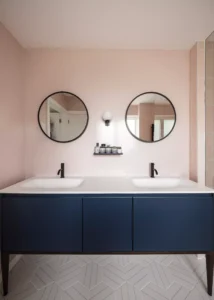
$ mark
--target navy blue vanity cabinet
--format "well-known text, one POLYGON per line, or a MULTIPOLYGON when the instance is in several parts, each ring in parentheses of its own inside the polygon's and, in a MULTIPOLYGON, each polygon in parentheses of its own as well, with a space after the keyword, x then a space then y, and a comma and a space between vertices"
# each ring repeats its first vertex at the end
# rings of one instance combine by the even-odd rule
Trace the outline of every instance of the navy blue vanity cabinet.
POLYGON ((103 253, 124 252, 128 252, 132 251, 132 197, 127 197, 123 196, 119 197, 109 197, 96 196, 92 197, 87 197, 83 198, 83 252, 90 253, 103 253))
POLYGON ((82 252, 82 198, 78 196, 64 195, 34 195, 5 195, 2 200, 3 230, 3 243, 2 248, 4 252, 14 253, 45 253, 63 253, 82 252))
POLYGON ((134 197, 134 251, 152 251, 156 252, 165 251, 196 251, 214 251, 214 212, 213 199, 211 194, 157 194, 138 197, 134 197))

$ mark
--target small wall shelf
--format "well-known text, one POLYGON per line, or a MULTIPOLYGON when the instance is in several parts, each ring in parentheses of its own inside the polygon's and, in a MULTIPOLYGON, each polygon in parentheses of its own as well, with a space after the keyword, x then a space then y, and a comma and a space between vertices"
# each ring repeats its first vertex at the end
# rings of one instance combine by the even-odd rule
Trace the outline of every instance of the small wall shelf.
POLYGON ((123 153, 108 153, 110 154, 106 153, 93 153, 93 155, 100 156, 114 156, 123 155, 123 153))

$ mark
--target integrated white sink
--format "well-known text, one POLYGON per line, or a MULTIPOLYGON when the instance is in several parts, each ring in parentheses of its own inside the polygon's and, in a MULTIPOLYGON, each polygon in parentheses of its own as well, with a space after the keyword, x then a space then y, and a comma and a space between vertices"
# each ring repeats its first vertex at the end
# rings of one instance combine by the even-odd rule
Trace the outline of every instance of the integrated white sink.
POLYGON ((22 189, 23 188, 36 189, 34 188, 43 189, 52 189, 59 188, 57 189, 70 188, 75 188, 79 186, 83 183, 84 179, 82 178, 33 178, 32 180, 26 181, 21 184, 22 189))
POLYGON ((160 177, 153 178, 145 177, 143 178, 133 178, 132 180, 133 184, 137 187, 148 188, 170 188, 179 186, 181 182, 180 178, 158 178, 160 177))
POLYGON ((31 178, 13 185, 0 191, 0 194, 56 194, 125 194, 162 193, 213 193, 213 190, 203 186, 201 186, 194 182, 184 178, 174 177, 160 177, 152 178, 145 176, 131 176, 133 177, 125 176, 113 176, 107 177, 103 176, 95 177, 79 176, 81 177, 67 177, 63 179, 55 177, 37 177, 31 178))

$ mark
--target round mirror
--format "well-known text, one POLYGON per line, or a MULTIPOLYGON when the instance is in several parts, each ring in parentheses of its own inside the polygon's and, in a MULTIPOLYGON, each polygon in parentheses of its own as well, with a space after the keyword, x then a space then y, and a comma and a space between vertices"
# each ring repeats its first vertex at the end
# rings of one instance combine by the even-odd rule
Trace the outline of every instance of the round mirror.
POLYGON ((172 131, 175 125, 176 119, 176 114, 175 109, 171 101, 165 96, 159 93, 153 92, 148 92, 139 95, 130 103, 127 109, 125 117, 126 125, 130 133, 136 138, 141 141, 146 142, 156 142, 161 140, 168 136, 172 131))
POLYGON ((62 92, 57 92, 50 95, 44 99, 39 108, 38 115, 38 119, 39 125, 43 133, 49 138, 54 141, 64 143, 70 142, 75 140, 81 136, 87 128, 89 116, 88 111, 84 103, 80 98, 73 94, 68 92, 60 91, 62 92))

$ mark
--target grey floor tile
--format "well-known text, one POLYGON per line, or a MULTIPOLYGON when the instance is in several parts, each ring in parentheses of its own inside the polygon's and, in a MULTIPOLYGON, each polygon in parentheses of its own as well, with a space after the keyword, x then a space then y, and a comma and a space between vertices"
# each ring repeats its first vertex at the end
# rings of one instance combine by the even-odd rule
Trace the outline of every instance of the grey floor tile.
MULTIPOLYGON (((17 264, 10 273, 9 282, 9 294, 4 299, 9 300, 157 300, 203 300, 214 299, 214 297, 209 297, 206 290, 206 275, 205 260, 198 260, 195 255, 112 255, 52 255, 25 255, 17 264)), ((4 298, 0 296, 0 300, 4 298)))

